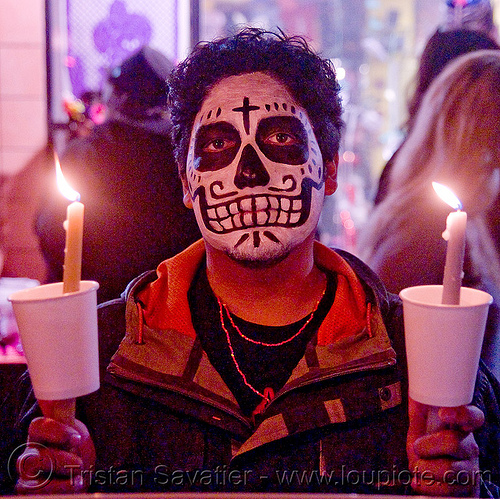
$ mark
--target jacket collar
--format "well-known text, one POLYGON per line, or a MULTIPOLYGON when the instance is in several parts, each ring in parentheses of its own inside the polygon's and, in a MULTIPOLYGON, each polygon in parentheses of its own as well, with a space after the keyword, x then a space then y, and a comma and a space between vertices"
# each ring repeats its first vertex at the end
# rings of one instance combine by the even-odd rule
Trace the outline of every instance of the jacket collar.
MULTIPOLYGON (((129 288, 127 294, 126 333, 108 368, 110 382, 128 390, 135 391, 186 411, 186 400, 202 402, 210 411, 196 411, 197 417, 206 417, 206 422, 226 429, 230 426, 236 434, 244 434, 251 426, 250 421, 242 415, 232 394, 209 361, 194 333, 186 294, 193 277, 204 256, 204 245, 199 241, 177 256, 164 262, 159 267, 156 276, 151 272, 137 279, 129 288), (144 341, 138 341, 137 332, 144 326, 144 341), (162 321, 171 321, 165 328, 162 321)), ((334 270, 338 275, 338 293, 348 293, 349 299, 340 303, 350 305, 351 311, 346 314, 339 305, 337 311, 340 315, 336 321, 334 312, 328 314, 322 325, 322 343, 312 341, 286 384, 269 407, 270 412, 264 418, 280 410, 281 402, 293 394, 303 393, 296 388, 330 386, 320 382, 335 379, 346 374, 384 369, 395 364, 396 360, 380 311, 371 292, 366 291, 348 263, 335 252, 317 243, 315 253, 317 264, 326 269, 334 270), (327 343, 333 332, 343 329, 350 334, 327 343)), ((268 433, 272 441, 282 434, 282 426, 268 433)), ((378 410, 390 407, 384 402, 377 405, 378 410)), ((253 447, 263 437, 260 431, 259 437, 247 450, 253 447)), ((332 401, 335 407, 343 402, 332 401)), ((273 421, 281 419, 277 413, 273 421)))
MULTIPOLYGON (((157 329, 174 329, 194 339, 196 335, 191 319, 187 296, 192 280, 205 254, 204 240, 199 240, 178 255, 161 263, 157 269, 158 278, 139 293, 137 297, 143 307, 145 324, 157 329)), ((315 241, 314 252, 316 264, 321 268, 337 274, 338 278, 336 297, 334 303, 318 331, 318 345, 327 345, 339 339, 360 333, 369 323, 369 309, 366 302, 366 294, 356 274, 347 261, 336 252, 315 241)))

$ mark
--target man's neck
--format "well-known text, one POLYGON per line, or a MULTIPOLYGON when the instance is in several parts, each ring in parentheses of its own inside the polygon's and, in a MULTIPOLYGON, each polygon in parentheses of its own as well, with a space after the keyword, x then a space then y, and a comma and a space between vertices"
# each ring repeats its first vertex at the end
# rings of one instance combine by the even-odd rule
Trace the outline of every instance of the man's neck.
POLYGON ((314 310, 326 287, 326 275, 314 264, 313 237, 292 250, 290 254, 282 260, 269 266, 259 268, 236 261, 225 254, 207 245, 207 273, 210 284, 214 292, 222 302, 226 304, 232 313, 247 321, 265 325, 285 325, 298 321, 314 310))

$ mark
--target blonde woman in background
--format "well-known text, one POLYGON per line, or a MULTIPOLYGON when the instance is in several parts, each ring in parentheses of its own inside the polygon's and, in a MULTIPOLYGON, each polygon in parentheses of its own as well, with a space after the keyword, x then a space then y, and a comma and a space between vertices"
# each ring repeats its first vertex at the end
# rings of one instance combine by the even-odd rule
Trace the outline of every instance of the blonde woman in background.
POLYGON ((494 303, 490 309, 482 357, 499 378, 500 371, 500 308, 500 261, 488 228, 486 212, 498 193, 500 181, 500 52, 493 50, 482 50, 461 57, 449 64, 430 86, 424 97, 411 132, 398 154, 391 174, 386 198, 374 208, 362 232, 359 247, 359 254, 381 277, 390 291, 397 293, 403 288, 416 285, 442 283, 447 243, 442 237, 447 215, 451 210, 433 191, 432 182, 437 181, 451 188, 460 199, 468 216, 463 285, 485 290, 494 296, 494 303))

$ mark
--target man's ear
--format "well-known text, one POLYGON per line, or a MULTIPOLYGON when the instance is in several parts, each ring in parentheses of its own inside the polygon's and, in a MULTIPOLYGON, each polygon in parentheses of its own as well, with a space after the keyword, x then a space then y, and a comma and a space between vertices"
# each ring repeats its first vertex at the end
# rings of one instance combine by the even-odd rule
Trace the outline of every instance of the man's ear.
POLYGON ((189 191, 186 178, 185 176, 181 176, 182 187, 183 191, 183 202, 186 207, 190 209, 193 209, 193 204, 190 192, 189 191))
POLYGON ((338 185, 337 182, 337 169, 339 161, 339 154, 337 153, 332 160, 326 161, 325 166, 326 173, 325 188, 325 195, 329 195, 333 194, 336 190, 338 185))

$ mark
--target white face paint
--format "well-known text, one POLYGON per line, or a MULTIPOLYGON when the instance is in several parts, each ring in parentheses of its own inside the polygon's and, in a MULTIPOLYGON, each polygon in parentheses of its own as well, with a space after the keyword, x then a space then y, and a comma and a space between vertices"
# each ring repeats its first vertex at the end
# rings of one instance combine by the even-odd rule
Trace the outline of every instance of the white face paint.
POLYGON ((315 230, 323 203, 324 195, 323 163, 321 153, 306 111, 296 103, 284 85, 268 75, 259 72, 228 77, 214 86, 207 96, 195 120, 190 142, 186 171, 188 187, 196 217, 204 239, 212 246, 239 260, 258 262, 274 261, 288 254, 290 250, 302 242, 315 230))

